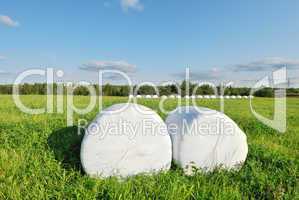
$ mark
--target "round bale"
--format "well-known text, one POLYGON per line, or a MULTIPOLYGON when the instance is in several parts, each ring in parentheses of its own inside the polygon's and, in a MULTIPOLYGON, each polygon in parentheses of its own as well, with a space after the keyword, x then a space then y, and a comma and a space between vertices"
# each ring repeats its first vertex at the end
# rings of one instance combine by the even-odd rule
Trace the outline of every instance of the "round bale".
POLYGON ((171 140, 165 124, 158 114, 146 107, 135 104, 129 103, 127 104, 116 104, 102 111, 88 127, 84 136, 81 146, 81 161, 84 171, 89 175, 95 177, 107 177, 114 176, 125 177, 142 173, 151 173, 163 170, 169 170, 171 163, 171 140))
POLYGON ((239 169, 239 167, 246 159, 248 149, 246 136, 242 130, 237 125, 234 121, 224 114, 217 111, 199 107, 190 106, 188 107, 180 107, 170 113, 166 120, 167 127, 172 140, 173 158, 176 163, 183 168, 186 174, 191 175, 194 167, 206 171, 211 171, 218 167, 222 167, 228 169, 239 169))

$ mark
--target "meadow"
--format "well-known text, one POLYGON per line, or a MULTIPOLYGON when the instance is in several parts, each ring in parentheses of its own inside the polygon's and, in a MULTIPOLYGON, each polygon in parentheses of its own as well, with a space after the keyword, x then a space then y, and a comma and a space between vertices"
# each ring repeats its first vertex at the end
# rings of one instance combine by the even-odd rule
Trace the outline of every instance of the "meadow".
MULTIPOLYGON (((193 176, 186 176, 179 167, 173 165, 170 171, 162 172, 152 176, 140 175, 128 178, 120 181, 116 178, 102 179, 89 178, 81 169, 79 153, 81 140, 84 133, 77 135, 77 126, 66 127, 66 112, 49 114, 31 115, 23 113, 17 108, 10 95, 0 95, 0 199, 251 199, 299 199, 298 179, 299 151, 299 98, 287 98, 287 132, 282 134, 264 125, 255 118, 250 111, 249 100, 241 99, 231 99, 225 100, 225 113, 235 121, 246 134, 249 147, 249 153, 246 161, 240 171, 217 170, 207 173, 198 172, 193 176)), ((255 98, 253 103, 256 111, 270 118, 273 113, 273 100, 269 98, 255 98)), ((21 96, 24 103, 34 109, 46 105, 45 96, 35 95, 21 96)), ((154 99, 141 99, 137 102, 157 111, 164 120, 166 116, 158 109, 159 101, 154 99)), ((198 105, 219 110, 219 100, 202 99, 197 101, 198 105)), ((127 98, 115 97, 104 97, 104 103, 105 107, 121 102, 126 102, 127 98)), ((84 107, 90 99, 85 96, 75 96, 74 101, 78 107, 84 107)), ((96 115, 99 109, 95 108, 92 112, 85 115, 75 115, 75 123, 80 117, 91 121, 96 115)), ((175 100, 166 100, 166 109, 173 110, 177 105, 175 100)))

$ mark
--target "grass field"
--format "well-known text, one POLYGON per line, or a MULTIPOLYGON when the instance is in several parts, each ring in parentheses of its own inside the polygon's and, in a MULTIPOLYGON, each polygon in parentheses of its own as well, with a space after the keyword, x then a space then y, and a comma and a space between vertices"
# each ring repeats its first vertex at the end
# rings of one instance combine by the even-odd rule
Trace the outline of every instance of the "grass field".
MULTIPOLYGON (((225 113, 233 119, 247 135, 249 147, 249 154, 243 167, 239 172, 221 171, 216 171, 206 174, 198 172, 195 176, 190 177, 183 175, 182 170, 174 166, 170 171, 152 176, 140 175, 122 181, 112 178, 104 180, 90 178, 82 172, 79 159, 80 144, 82 136, 78 136, 76 126, 66 128, 66 114, 55 114, 28 115, 21 112, 17 109, 11 97, 3 95, 0 100, 0 199, 79 199, 83 198, 90 199, 240 199, 245 198, 268 199, 298 199, 298 174, 299 122, 299 98, 287 99, 287 133, 281 134, 267 127, 256 120, 250 111, 248 100, 225 100, 225 113)), ((254 106, 258 112, 266 116, 271 116, 273 112, 273 103, 272 99, 254 98, 254 106)), ((36 108, 45 105, 45 96, 23 96, 22 98, 26 105, 36 108)), ((154 109, 165 119, 164 115, 158 110, 158 100, 139 100, 139 103, 154 109)), ((219 110, 218 100, 199 100, 199 105, 219 110)), ((104 102, 105 107, 120 102, 125 102, 127 98, 105 97, 104 102)), ((84 118, 90 121, 94 118, 98 111, 95 109, 90 113, 84 116, 75 115, 75 121, 79 118, 84 118)), ((75 101, 76 105, 83 106, 88 103, 89 98, 76 96, 75 101)), ((167 100, 166 107, 171 110, 176 107, 175 100, 167 100)))

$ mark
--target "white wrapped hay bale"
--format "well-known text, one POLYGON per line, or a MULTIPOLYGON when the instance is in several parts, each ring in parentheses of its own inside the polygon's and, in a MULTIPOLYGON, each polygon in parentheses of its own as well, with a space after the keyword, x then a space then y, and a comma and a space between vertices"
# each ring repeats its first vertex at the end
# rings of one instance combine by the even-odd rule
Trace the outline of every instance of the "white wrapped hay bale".
POLYGON ((142 96, 140 95, 135 96, 138 98, 142 98, 142 96))
POLYGON ((174 99, 175 97, 175 95, 169 95, 169 98, 174 99))
POLYGON ((166 120, 167 127, 172 140, 173 156, 174 161, 182 167, 187 174, 192 174, 192 166, 206 171, 214 170, 217 167, 223 167, 227 169, 237 169, 238 166, 246 160, 248 149, 246 136, 236 123, 223 113, 205 108, 193 107, 180 107, 170 113, 166 120))
POLYGON ((153 94, 152 98, 156 99, 160 97, 158 95, 154 95, 153 94))
POLYGON ((202 99, 204 97, 201 95, 197 95, 197 98, 202 99))
POLYGON ((225 98, 226 99, 230 99, 230 96, 226 95, 225 98))
POLYGON ((233 95, 229 98, 234 99, 236 99, 236 97, 237 96, 233 95))
POLYGON ((145 98, 149 99, 153 97, 151 95, 147 95, 146 94, 145 98))
POLYGON ((162 170, 169 170, 171 163, 171 141, 167 131, 167 127, 161 118, 152 110, 143 106, 135 104, 116 104, 102 111, 89 126, 86 132, 81 145, 81 162, 84 170, 89 176, 102 177, 116 176, 125 177, 142 173, 150 173, 162 170))

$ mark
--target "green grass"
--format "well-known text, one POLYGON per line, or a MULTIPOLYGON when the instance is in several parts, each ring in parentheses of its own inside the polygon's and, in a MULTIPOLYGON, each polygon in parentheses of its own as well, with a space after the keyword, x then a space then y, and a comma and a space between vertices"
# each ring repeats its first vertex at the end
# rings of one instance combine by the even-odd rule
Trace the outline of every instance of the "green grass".
MULTIPOLYGON (((173 166, 170 171, 151 176, 140 175, 120 181, 115 178, 103 179, 94 179, 85 175, 80 166, 79 154, 82 135, 78 137, 76 127, 66 127, 66 114, 55 114, 28 115, 21 112, 17 109, 10 96, 2 95, 0 101, 0 199, 108 199, 240 199, 244 198, 269 199, 298 199, 298 174, 299 120, 299 99, 293 98, 287 100, 287 120, 288 128, 286 133, 281 134, 257 121, 251 113, 248 100, 225 100, 225 113, 233 119, 243 129, 247 136, 249 147, 249 153, 246 161, 240 172, 218 170, 207 174, 199 173, 191 177, 185 176, 180 168, 173 166)), ((273 101, 269 99, 255 98, 254 105, 258 112, 270 117, 273 113, 273 101)), ((45 105, 45 96, 21 96, 26 105, 36 108, 45 105)), ((164 120, 166 116, 158 111, 158 100, 140 100, 139 103, 156 110, 164 120)), ((200 100, 197 104, 219 110, 218 100, 200 100)), ((103 99, 105 107, 120 102, 125 102, 126 98, 107 97, 103 99)), ((99 110, 95 109, 90 113, 83 116, 75 115, 75 121, 83 117, 89 121, 93 119, 99 110)), ((75 97, 76 105, 83 106, 88 103, 89 97, 79 97, 75 97)), ((175 108, 176 104, 174 100, 167 100, 166 105, 167 109, 171 110, 175 108)))

